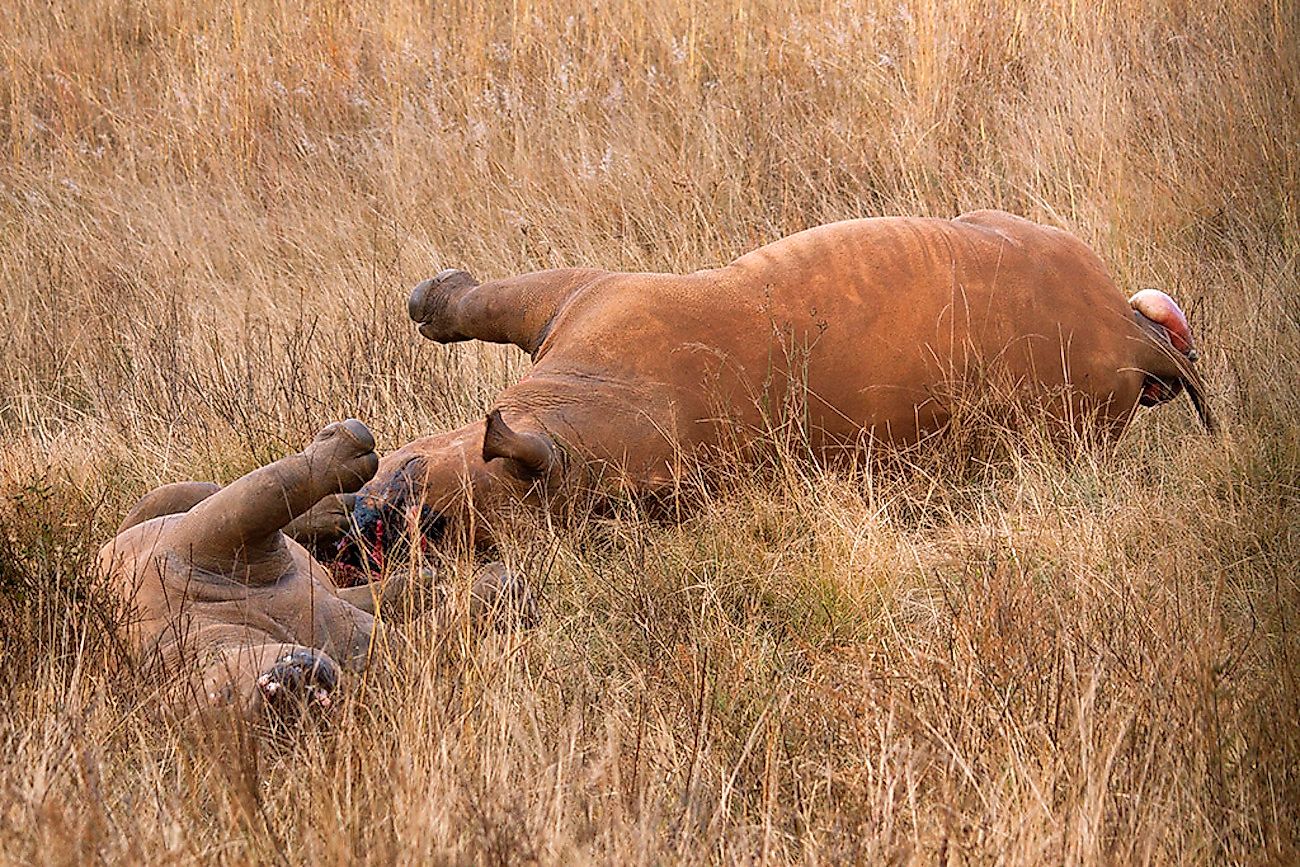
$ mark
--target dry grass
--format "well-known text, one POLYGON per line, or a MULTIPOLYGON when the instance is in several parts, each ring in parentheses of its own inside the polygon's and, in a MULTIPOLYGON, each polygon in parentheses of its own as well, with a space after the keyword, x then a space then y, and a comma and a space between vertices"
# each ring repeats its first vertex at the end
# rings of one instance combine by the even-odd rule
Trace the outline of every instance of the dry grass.
POLYGON ((540 0, 322 4, 11 0, 0 35, 0 514, 0 857, 7 861, 562 862, 790 861, 1233 862, 1298 858, 1300 787, 1300 518, 1300 208, 1300 23, 1295 3, 1074 2, 604 2, 597 11, 540 0), (563 264, 679 271, 718 263, 759 243, 828 219, 891 213, 946 215, 991 205, 1066 226, 1096 247, 1124 287, 1161 285, 1185 303, 1205 346, 1204 369, 1226 428, 1218 440, 1199 434, 1185 402, 1144 416, 1116 449, 1064 454, 1024 446, 985 466, 961 442, 908 468, 846 476, 787 459, 721 486, 680 526, 642 520, 634 507, 562 529, 523 528, 505 550, 544 584, 544 625, 527 637, 477 641, 406 627, 414 651, 391 657, 353 691, 334 726, 293 745, 238 749, 217 730, 166 719, 133 675, 111 675, 113 609, 97 596, 89 558, 136 496, 164 480, 231 477, 300 445, 324 422, 352 414, 370 422, 386 448, 479 414, 527 362, 511 349, 423 344, 405 322, 402 299, 411 282, 449 264, 492 276, 563 264))

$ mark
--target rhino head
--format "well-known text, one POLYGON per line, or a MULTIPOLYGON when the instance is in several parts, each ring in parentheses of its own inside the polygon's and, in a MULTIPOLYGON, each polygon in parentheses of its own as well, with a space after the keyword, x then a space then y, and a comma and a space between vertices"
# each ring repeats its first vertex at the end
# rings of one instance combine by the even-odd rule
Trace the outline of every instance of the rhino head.
POLYGON ((377 567, 415 544, 433 550, 462 541, 480 545, 490 540, 494 523, 513 503, 541 503, 557 487, 564 473, 563 451, 530 415, 512 412, 518 430, 507 423, 500 409, 494 409, 484 421, 415 441, 384 457, 374 478, 358 493, 352 516, 354 532, 340 544, 340 560, 377 567))

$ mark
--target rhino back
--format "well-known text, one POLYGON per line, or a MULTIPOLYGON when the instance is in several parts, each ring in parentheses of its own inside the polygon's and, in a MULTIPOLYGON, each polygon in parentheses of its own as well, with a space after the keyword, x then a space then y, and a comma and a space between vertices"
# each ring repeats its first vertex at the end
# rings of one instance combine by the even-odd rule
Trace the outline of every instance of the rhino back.
POLYGON ((866 427, 896 440, 909 440, 947 420, 945 408, 931 399, 938 385, 968 376, 979 365, 995 364, 1007 374, 1050 389, 1065 383, 1101 402, 1116 394, 1117 413, 1138 389, 1141 375, 1131 372, 1131 313, 1097 256, 1070 234, 998 212, 980 212, 956 219, 884 218, 845 221, 810 229, 755 250, 723 268, 688 275, 612 274, 572 301, 558 319, 534 374, 594 377, 678 394, 678 403, 695 401, 688 414, 723 405, 749 423, 787 393, 790 383, 807 387, 809 420, 832 438, 851 438, 866 427))

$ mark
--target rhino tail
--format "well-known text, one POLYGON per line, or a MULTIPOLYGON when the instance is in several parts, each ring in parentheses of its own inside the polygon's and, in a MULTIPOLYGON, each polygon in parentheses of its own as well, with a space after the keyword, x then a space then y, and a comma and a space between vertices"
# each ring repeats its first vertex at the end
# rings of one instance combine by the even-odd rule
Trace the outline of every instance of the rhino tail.
POLYGON ((1200 356, 1185 316, 1172 297, 1156 289, 1142 289, 1128 300, 1136 320, 1142 331, 1146 344, 1154 351, 1146 366, 1148 382, 1144 387, 1144 395, 1148 393, 1155 395, 1150 402, 1157 403, 1167 399, 1159 396, 1165 385, 1181 385, 1186 391, 1205 429, 1212 434, 1217 432, 1218 424, 1208 400, 1204 383, 1193 364, 1200 356))

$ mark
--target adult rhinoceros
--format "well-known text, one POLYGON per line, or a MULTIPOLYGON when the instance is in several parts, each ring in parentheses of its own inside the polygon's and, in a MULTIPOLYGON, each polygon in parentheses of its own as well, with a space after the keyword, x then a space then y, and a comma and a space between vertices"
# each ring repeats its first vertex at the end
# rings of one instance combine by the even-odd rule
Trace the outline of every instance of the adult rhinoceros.
POLYGON ((839 222, 810 229, 762 247, 720 268, 681 275, 562 268, 480 283, 462 270, 448 270, 414 287, 408 310, 423 336, 440 344, 474 339, 516 345, 533 356, 532 372, 500 395, 486 421, 420 439, 384 457, 376 476, 362 491, 353 516, 369 542, 417 516, 426 532, 473 523, 476 536, 490 531, 490 517, 505 503, 542 493, 577 475, 588 481, 594 468, 636 490, 654 491, 671 486, 681 455, 762 432, 766 414, 798 392, 811 447, 822 454, 875 443, 910 444, 945 426, 953 412, 951 396, 993 379, 1014 385, 1018 401, 1035 404, 1068 428, 1091 424, 1112 437, 1122 431, 1139 406, 1167 401, 1185 387, 1207 427, 1213 426, 1192 362, 1196 355, 1187 321, 1169 296, 1147 289, 1126 301, 1099 258, 1075 236, 1006 213, 982 210, 953 219, 883 218, 839 222))

